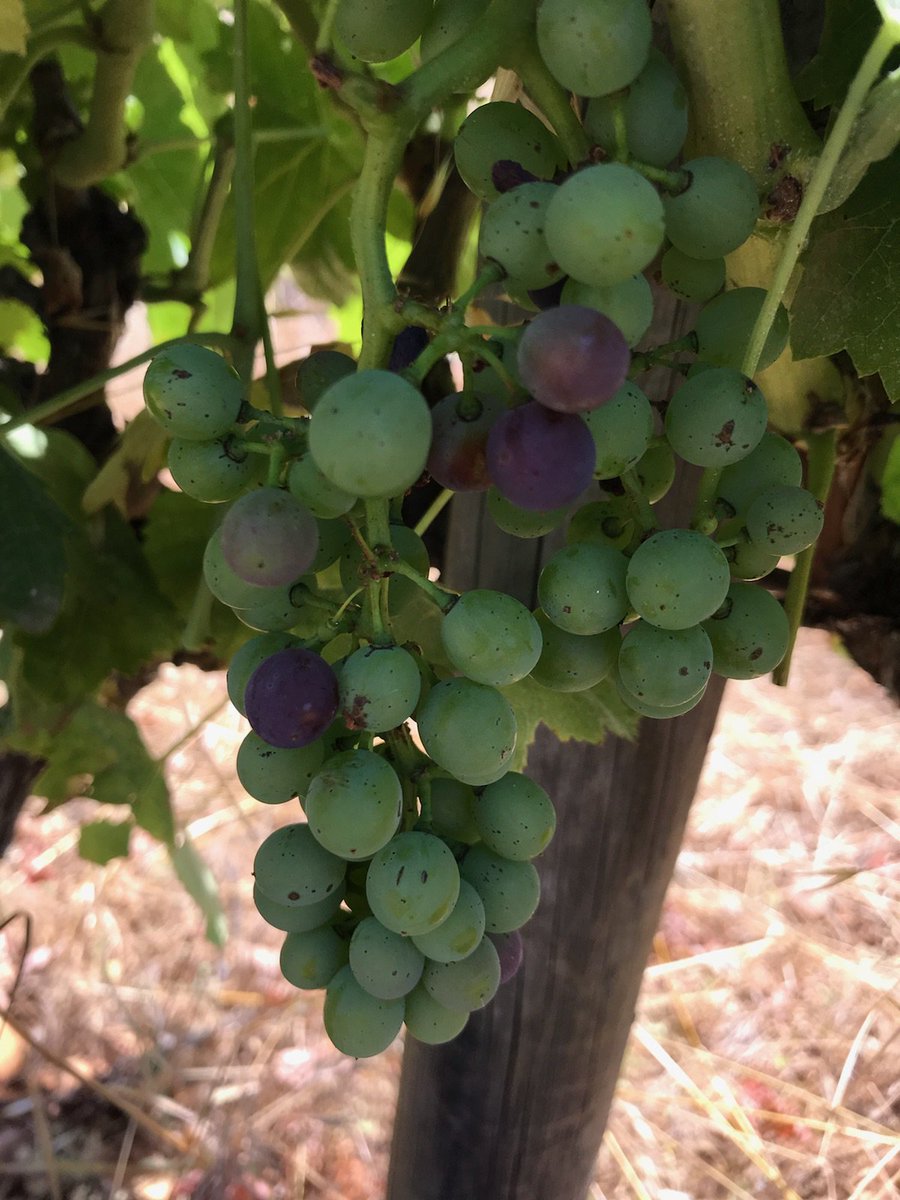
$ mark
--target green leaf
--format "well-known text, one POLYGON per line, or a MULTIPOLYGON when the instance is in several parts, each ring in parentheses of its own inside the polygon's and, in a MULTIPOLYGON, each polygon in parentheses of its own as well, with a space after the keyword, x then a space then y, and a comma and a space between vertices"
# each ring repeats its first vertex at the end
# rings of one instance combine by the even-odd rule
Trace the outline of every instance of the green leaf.
POLYGON ((881 510, 888 519, 900 524, 900 435, 893 440, 881 477, 881 510))
POLYGON ((883 79, 873 87, 853 128, 847 145, 840 159, 819 210, 820 214, 828 212, 843 204, 858 185, 872 163, 882 160, 892 153, 900 141, 900 68, 883 79))
POLYGON ((3 4, 0 8, 0 53, 11 53, 22 56, 27 53, 27 38, 29 29, 25 14, 23 0, 3 0, 3 4))
POLYGON ((173 867, 179 879, 206 918, 206 936, 211 943, 220 948, 225 945, 227 938, 227 925, 216 879, 188 836, 185 832, 179 840, 169 851, 173 867))
POLYGON ((0 510, 4 515, 0 528, 0 623, 12 623, 32 634, 46 633, 58 618, 63 605, 66 566, 65 539, 71 525, 65 515, 50 497, 41 483, 5 450, 0 449, 0 510))
POLYGON ((50 497, 75 524, 83 523, 82 498, 97 470, 96 462, 81 442, 64 430, 26 425, 12 432, 7 439, 7 446, 26 469, 40 480, 50 497))
POLYGON ((800 99, 813 101, 816 109, 841 102, 865 53, 877 33, 881 20, 876 4, 871 0, 826 0, 825 17, 822 35, 817 54, 797 76, 795 84, 800 99))
POLYGON ((133 827, 131 821, 117 822, 100 820, 82 825, 79 840, 79 852, 82 858, 100 865, 106 865, 113 857, 127 857, 131 832, 133 827))
POLYGON ((791 345, 797 359, 837 353, 846 348, 861 376, 879 372, 890 398, 900 398, 900 154, 894 153, 889 159, 873 166, 849 200, 840 208, 814 222, 809 249, 805 254, 803 275, 791 309, 791 345))
POLYGON ((633 738, 640 718, 623 703, 612 681, 605 680, 588 690, 575 693, 564 693, 546 689, 529 676, 501 690, 515 711, 518 728, 517 742, 511 765, 512 770, 523 770, 538 727, 543 724, 562 741, 576 740, 597 744, 609 733, 624 738, 633 738))

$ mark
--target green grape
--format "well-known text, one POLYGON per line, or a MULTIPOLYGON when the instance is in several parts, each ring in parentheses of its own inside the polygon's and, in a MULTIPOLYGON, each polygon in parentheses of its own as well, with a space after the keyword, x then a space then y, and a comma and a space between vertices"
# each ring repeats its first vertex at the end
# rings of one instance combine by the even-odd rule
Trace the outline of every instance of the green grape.
POLYGON ((619 674, 626 691, 647 704, 667 708, 682 704, 698 695, 707 684, 712 667, 712 648, 707 634, 700 625, 678 630, 661 629, 642 620, 635 623, 622 641, 618 661, 619 674))
POLYGON ((592 433, 596 449, 595 476, 601 480, 616 477, 637 464, 647 450, 653 434, 654 418, 652 406, 643 391, 629 380, 605 403, 582 415, 592 433))
POLYGON ((353 55, 366 62, 385 62, 398 56, 411 47, 421 34, 431 15, 432 3, 427 0, 340 0, 335 19, 335 32, 353 55))
POLYGON ((636 549, 628 565, 626 579, 627 594, 634 609, 642 618, 661 629, 680 630, 696 625, 717 610, 725 599, 730 583, 729 565, 721 549, 708 537, 693 530, 671 529, 654 533, 636 549))
POLYGON ((336 486, 319 470, 310 454, 305 454, 290 465, 287 478, 288 488, 292 495, 303 503, 316 518, 329 519, 338 517, 349 511, 357 501, 357 497, 336 486))
POLYGON ((280 904, 292 906, 312 904, 323 900, 343 884, 346 866, 344 861, 330 853, 318 843, 305 823, 296 823, 278 828, 264 840, 256 853, 253 871, 257 885, 267 898, 280 904))
POLYGON ((442 640, 448 656, 454 667, 476 682, 497 687, 506 686, 522 678, 530 672, 540 656, 541 644, 540 630, 533 616, 523 604, 512 596, 490 589, 475 589, 460 596, 442 621, 442 640))
POLYGON ((307 592, 299 580, 297 584, 265 589, 269 595, 249 607, 235 609, 235 614, 242 623, 255 630, 263 632, 277 632, 295 630, 304 635, 312 635, 321 623, 323 618, 322 610, 306 605, 307 592))
POLYGON ((760 442, 766 429, 768 411, 765 397, 757 385, 736 369, 729 367, 714 367, 686 380, 669 402, 665 422, 666 437, 675 453, 693 465, 714 468, 724 467, 747 457, 760 442))
POLYGON ((642 274, 636 274, 616 284, 605 286, 587 284, 571 278, 566 281, 561 296, 561 303, 591 308, 607 316, 619 329, 630 347, 634 347, 641 339, 651 324, 653 313, 653 298, 650 284, 642 274))
POLYGON ((538 610, 535 615, 542 631, 543 647, 541 655, 530 676, 541 685, 555 691, 576 692, 589 689, 608 676, 617 659, 620 642, 619 630, 615 627, 597 635, 578 635, 567 632, 554 625, 542 611, 538 610))
POLYGON ((564 160, 562 150, 553 134, 541 120, 521 105, 504 101, 492 101, 474 110, 461 125, 454 142, 454 155, 457 168, 466 186, 482 200, 491 201, 499 196, 492 177, 494 163, 502 160, 515 162, 539 179, 551 178, 564 160))
POLYGON ((291 932, 287 934, 280 953, 280 969, 285 979, 295 987, 305 990, 313 990, 326 987, 348 960, 348 941, 330 925, 323 925, 304 932, 291 932))
POLYGON ((494 521, 501 530, 514 536, 522 538, 532 538, 544 536, 562 523, 569 511, 569 506, 546 511, 528 510, 518 507, 499 493, 495 487, 490 487, 487 496, 487 509, 494 521))
MULTIPOLYGON (((696 331, 699 358, 704 364, 741 369, 751 334, 766 296, 765 289, 753 287, 739 287, 723 292, 705 306, 697 318, 696 331)), ((784 305, 779 305, 766 339, 756 371, 760 371, 771 365, 784 350, 788 343, 789 331, 789 317, 784 305)))
MULTIPOLYGON (((420 56, 423 64, 428 62, 449 46, 453 45, 477 23, 484 11, 484 0, 437 0, 433 14, 420 39, 420 56)), ((469 68, 460 71, 455 77, 454 90, 459 93, 473 92, 490 75, 489 70, 469 68)))
POLYGON ((345 893, 345 888, 343 884, 323 900, 301 906, 292 906, 280 904, 270 899, 254 883, 253 894, 253 901, 260 915, 266 923, 284 932, 305 932, 327 923, 339 912, 345 893))
POLYGON ((424 832, 411 831, 397 834, 371 861, 366 879, 366 893, 372 912, 389 930, 409 936, 426 933, 446 920, 457 901, 459 890, 459 871, 453 853, 440 838, 424 832))
POLYGON ((243 449, 239 440, 230 435, 211 441, 202 441, 174 438, 168 447, 167 464, 174 481, 183 492, 195 499, 208 503, 221 503, 232 499, 264 479, 266 459, 264 455, 252 454, 243 449))
POLYGON ((780 555, 759 547, 749 541, 745 529, 739 541, 723 550, 727 559, 732 577, 742 580, 758 580, 769 574, 777 566, 780 555))
POLYGON ((651 504, 656 503, 666 495, 674 482, 676 466, 673 450, 664 437, 650 442, 647 450, 635 466, 635 473, 642 492, 651 504))
POLYGON ((660 273, 663 284, 674 294, 688 302, 705 303, 723 290, 726 275, 724 258, 696 259, 672 245, 661 258, 660 273))
POLYGON ((437 776, 430 781, 430 822, 433 832, 445 839, 470 844, 480 839, 474 816, 475 795, 472 788, 456 779, 437 776))
POLYGON ((243 401, 243 386, 238 375, 220 355, 200 345, 185 342, 171 346, 160 352, 151 360, 144 378, 143 391, 145 402, 150 413, 163 428, 174 437, 197 441, 206 441, 224 436, 237 421, 243 401))
POLYGON ((697 706, 705 695, 705 687, 694 696, 679 704, 671 706, 652 705, 640 699, 628 691, 617 676, 616 685, 620 696, 629 707, 640 715, 656 719, 669 719, 682 715, 697 706))
POLYGON ((681 170, 689 175, 689 183, 685 190, 676 195, 666 195, 663 200, 665 211, 665 232, 673 244, 686 254, 698 259, 718 259, 730 253, 744 243, 753 231, 760 206, 752 177, 738 164, 726 158, 710 156, 694 159, 684 163, 681 170))
POLYGON ((318 842, 338 857, 353 860, 368 858, 390 842, 398 826, 402 811, 402 788, 396 772, 383 758, 369 750, 358 749, 341 752, 328 759, 306 788, 305 807, 310 829, 318 842))
POLYGON ((422 986, 432 999, 444 1008, 459 1013, 467 1013, 483 1007, 494 997, 500 985, 500 964, 496 949, 490 939, 485 937, 474 951, 463 960, 445 963, 428 960, 423 973, 422 986))
POLYGON ((790 638, 789 620, 782 606, 770 592, 751 583, 734 582, 721 609, 702 624, 713 646, 713 671, 728 678, 747 679, 767 674, 781 662, 787 650, 790 638))
POLYGON ((644 0, 541 0, 537 16, 537 38, 540 54, 552 74, 565 89, 583 96, 603 96, 629 85, 644 67, 650 50, 652 29, 649 8, 644 0))
POLYGON ((233 656, 227 670, 226 680, 228 693, 231 702, 241 715, 245 716, 244 693, 250 677, 259 665, 277 651, 299 644, 299 639, 287 633, 264 633, 253 637, 240 646, 233 656))
POLYGON ((485 930, 485 919, 484 906, 478 894, 470 884, 461 879, 458 899, 450 915, 437 927, 423 934, 413 936, 412 941, 422 954, 431 960, 443 963, 461 961, 475 951, 482 940, 485 930))
POLYGON ((302 747, 286 749, 271 746, 251 730, 245 737, 238 750, 236 764, 238 778, 244 788, 253 798, 268 804, 284 803, 297 796, 304 796, 311 780, 321 766, 324 756, 324 747, 321 739, 302 747))
POLYGON ((658 49, 651 47, 646 64, 629 86, 624 95, 594 97, 587 106, 584 119, 585 129, 589 136, 612 155, 616 153, 615 113, 618 106, 622 108, 628 152, 631 157, 643 163, 664 167, 678 155, 686 138, 688 126, 688 102, 686 93, 673 67, 658 49))
POLYGON ((403 1022, 405 1007, 403 999, 381 1000, 369 994, 356 980, 349 965, 341 968, 329 984, 326 993, 323 1016, 326 1033, 337 1049, 352 1057, 358 1058, 371 1057, 385 1051, 399 1032, 403 1022))
POLYGON ((575 510, 567 529, 567 542, 571 544, 579 542, 590 542, 608 546, 620 550, 630 545, 636 532, 636 527, 627 497, 590 502, 575 510))
POLYGON ((433 999, 424 986, 420 985, 406 997, 405 1022, 409 1034, 423 1043, 432 1045, 443 1044, 458 1036, 468 1021, 468 1011, 462 1012, 448 1009, 433 999))
POLYGON ((663 205, 654 187, 635 170, 619 163, 590 165, 569 177, 556 191, 547 208, 545 229, 547 241, 553 257, 565 273, 585 283, 606 286, 621 283, 644 269, 656 255, 663 241, 664 221, 663 205))
POLYGON ((717 502, 727 518, 745 513, 751 502, 760 492, 772 487, 783 485, 796 487, 801 485, 803 470, 802 460, 794 447, 788 440, 773 432, 766 432, 758 445, 746 458, 724 470, 719 480, 717 502))
POLYGON ((502 858, 518 861, 528 861, 541 853, 552 839, 556 826, 556 814, 549 796, 543 788, 525 775, 517 772, 509 772, 501 779, 485 788, 476 800, 475 815, 484 845, 502 858))
POLYGON ((388 371, 371 369, 358 372, 334 383, 320 399, 310 423, 309 449, 317 466, 330 481, 346 492, 368 498, 384 498, 401 495, 417 480, 424 470, 431 439, 431 417, 427 404, 419 391, 399 376, 388 371))
POLYGON ((533 182, 522 184, 491 201, 482 217, 478 249, 482 256, 498 263, 513 280, 527 288, 537 289, 548 285, 558 278, 561 272, 548 247, 545 229, 549 204, 555 199, 558 189, 554 183, 533 182))
POLYGON ((356 372, 356 364, 352 358, 336 350, 316 350, 300 363, 297 370, 297 388, 300 402, 308 413, 312 413, 321 395, 334 383, 343 378, 356 372))
POLYGON ((492 687, 463 678, 454 678, 437 683, 417 712, 418 732, 426 752, 438 765, 464 783, 479 786, 493 782, 505 772, 516 745, 516 717, 504 695, 492 687))
POLYGON ((383 732, 401 725, 412 713, 419 700, 422 681, 418 665, 412 655, 401 647, 369 645, 358 649, 344 662, 338 674, 340 689, 340 711, 347 728, 383 732))
POLYGON ((460 877, 474 886, 484 905, 486 931, 504 933, 520 928, 529 920, 536 910, 540 895, 540 880, 533 864, 526 861, 512 861, 495 853, 485 845, 476 844, 467 853, 460 867, 460 877))
POLYGON ((552 622, 567 632, 584 635, 599 634, 618 625, 630 609, 624 581, 629 562, 622 553, 606 545, 589 542, 577 542, 564 547, 551 558, 541 573, 538 584, 538 597, 541 608, 552 622))
POLYGON ((351 969, 358 983, 373 996, 385 1000, 397 999, 408 994, 419 983, 425 963, 423 954, 408 938, 387 928, 371 915, 361 921, 354 931, 350 942, 349 959, 351 969))
POLYGON ((338 518, 329 520, 317 519, 319 542, 319 548, 310 568, 310 573, 317 574, 325 570, 339 560, 349 547, 356 547, 350 528, 347 522, 338 518))
POLYGON ((759 548, 780 555, 793 555, 813 544, 821 532, 824 522, 823 506, 811 493, 802 488, 781 485, 769 488, 759 494, 751 503, 746 514, 746 527, 751 541, 759 548))

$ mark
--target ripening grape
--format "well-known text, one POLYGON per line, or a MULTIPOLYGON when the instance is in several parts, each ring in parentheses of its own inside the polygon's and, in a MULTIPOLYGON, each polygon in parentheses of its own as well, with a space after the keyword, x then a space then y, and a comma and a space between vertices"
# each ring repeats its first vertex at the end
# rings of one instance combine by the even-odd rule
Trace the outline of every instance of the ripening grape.
POLYGON ((573 503, 591 482, 595 458, 594 442, 589 430, 579 414, 554 412, 535 400, 503 413, 491 428, 487 443, 487 463, 490 476, 498 491, 510 502, 522 508, 544 512, 573 503))
POLYGON ((293 748, 307 745, 321 736, 334 719, 338 708, 338 682, 334 671, 324 659, 310 650, 299 647, 288 647, 273 654, 257 667, 248 681, 244 695, 246 715, 254 731, 269 744, 284 748, 293 748))
POLYGON ((552 839, 556 825, 556 814, 549 796, 541 786, 523 774, 509 771, 504 777, 483 789, 475 803, 475 816, 484 845, 503 858, 518 861, 527 861, 541 853, 552 839))
POLYGON ((503 496, 494 486, 488 490, 487 503, 488 511, 499 528, 510 535, 522 538, 534 538, 543 536, 562 524, 569 511, 568 505, 546 511, 525 509, 514 504, 503 496))
POLYGON ((479 251, 482 256, 498 263, 513 280, 527 288, 541 288, 562 274, 548 247, 545 231, 547 209, 557 190, 555 184, 540 182, 527 182, 501 195, 489 203, 482 217, 479 240, 479 251))
POLYGON ((226 560, 222 551, 219 528, 212 534, 204 550, 202 568, 205 581, 214 597, 234 609, 247 608, 265 601, 272 596, 273 589, 248 582, 236 574, 226 560))
POLYGON ((634 470, 642 491, 651 504, 656 503, 666 495, 674 482, 676 466, 673 450, 665 438, 661 437, 651 442, 647 450, 635 466, 634 470))
POLYGON ((674 395, 668 406, 665 422, 666 436, 673 450, 686 461, 701 467, 723 467, 747 457, 760 442, 766 429, 768 411, 765 398, 758 386, 740 372, 730 367, 713 367, 688 379, 674 395))
POLYGON ((430 822, 432 831, 447 840, 463 842, 469 844, 479 840, 480 836, 474 817, 475 794, 472 788, 456 779, 437 776, 430 781, 430 822))
POLYGON ((616 284, 607 286, 587 284, 572 278, 566 280, 558 303, 587 307, 607 316, 620 331, 629 347, 634 347, 642 338, 651 324, 653 313, 653 299, 651 287, 644 275, 636 274, 616 284))
POLYGON ((208 503, 220 503, 233 499, 261 480, 265 471, 266 456, 250 453, 242 448, 240 440, 227 435, 212 441, 202 441, 174 438, 169 445, 167 453, 167 464, 174 481, 183 492, 195 499, 208 503))
POLYGON ((628 153, 630 157, 644 163, 664 167, 678 155, 684 143, 688 128, 688 102, 686 93, 672 65, 660 51, 652 46, 645 66, 629 85, 624 97, 606 96, 593 98, 587 106, 584 119, 585 129, 589 136, 612 155, 616 153, 615 112, 617 104, 622 104, 628 153))
POLYGON ((486 446, 488 434, 493 423, 507 408, 501 397, 484 393, 464 392, 445 396, 432 410, 433 436, 426 469, 440 486, 457 491, 484 491, 490 484, 486 461, 486 446))
POLYGON ((744 513, 754 498, 762 491, 774 486, 784 485, 796 487, 801 485, 803 470, 802 460, 793 445, 785 438, 773 432, 766 432, 758 445, 746 458, 724 470, 719 480, 717 501, 727 517, 744 513))
POLYGON ((485 928, 490 932, 509 932, 524 925, 536 911, 540 895, 540 883, 537 871, 531 862, 510 860, 497 854, 480 842, 468 850, 460 867, 460 876, 475 888, 482 900, 485 911, 485 928))
POLYGON ((295 797, 305 795, 310 782, 321 766, 324 758, 324 746, 320 740, 306 746, 289 749, 273 747, 251 730, 244 738, 238 750, 236 764, 238 779, 249 795, 263 803, 272 804, 285 803, 295 797))
POLYGON ((376 918, 370 916, 361 921, 354 931, 349 945, 349 965, 357 982, 370 994, 382 1000, 398 999, 408 994, 419 983, 425 963, 424 955, 409 939, 387 928, 376 918))
POLYGON ((401 495, 417 480, 424 470, 431 439, 431 418, 427 404, 419 391, 398 375, 386 371, 371 369, 349 375, 332 385, 320 399, 310 423, 309 448, 315 463, 327 478, 348 493, 367 498, 384 498, 401 495))
POLYGON ((540 630, 533 616, 523 604, 508 594, 489 589, 475 589, 461 595, 443 619, 441 633, 443 643, 452 664, 470 679, 496 687, 506 686, 526 676, 538 660, 541 648, 540 630))
POLYGON ((474 110, 461 125, 454 142, 454 158, 460 175, 469 189, 483 200, 492 201, 499 195, 493 181, 493 165, 500 160, 513 161, 539 179, 550 179, 565 158, 555 136, 540 119, 521 105, 503 101, 492 101, 474 110))
POLYGON ((823 506, 811 493, 802 488, 781 485, 766 489, 753 500, 746 512, 746 527, 751 541, 759 548, 780 555, 796 554, 814 543, 824 524, 823 506))
POLYGON ((583 635, 599 634, 618 625, 630 610, 625 584, 628 561, 622 553, 606 545, 578 541, 558 551, 548 562, 541 573, 538 584, 538 598, 542 609, 551 621, 567 632, 583 635))
POLYGON ((285 979, 295 987, 305 990, 313 990, 326 987, 342 967, 348 962, 348 941, 335 930, 333 926, 326 924, 303 932, 289 932, 283 944, 280 955, 280 970, 285 979))
POLYGON ((297 388, 300 402, 308 413, 312 413, 321 395, 334 383, 343 378, 356 372, 356 363, 352 358, 340 352, 328 349, 315 351, 299 363, 297 374, 297 388))
POLYGON ((359 648, 345 660, 339 671, 340 705, 342 719, 348 728, 382 732, 399 726, 411 715, 419 699, 422 681, 417 663, 409 652, 399 646, 379 646, 374 644, 359 648))
POLYGON ((672 245, 663 255, 660 265, 661 278, 666 287, 676 295, 690 302, 701 303, 710 300, 721 291, 725 283, 725 262, 723 257, 700 259, 691 257, 672 245))
POLYGON ((653 434, 654 418, 652 406, 643 391, 631 381, 627 381, 606 403, 583 416, 593 437, 596 449, 595 476, 601 480, 616 477, 637 464, 647 450, 653 434))
POLYGON ((429 341, 429 334, 424 328, 413 325, 408 325, 394 336, 387 367, 388 371, 401 373, 413 364, 427 345, 429 341))
POLYGON ((143 392, 146 405, 151 414, 164 429, 175 437, 196 441, 205 441, 223 437, 238 419, 243 400, 243 388, 239 376, 221 356, 206 347, 185 342, 161 350, 150 362, 143 381, 143 392))
POLYGON ((246 715, 244 705, 244 694, 249 677, 261 663, 277 651, 298 644, 297 638, 285 632, 261 634, 251 638, 240 646, 233 654, 226 673, 226 683, 230 701, 242 715, 246 715))
POLYGON ((433 686, 417 713, 418 732, 427 753, 438 765, 464 783, 479 786, 493 782, 504 774, 516 744, 516 720, 514 712, 505 697, 494 688, 462 677, 443 681, 433 686))
POLYGON ((394 932, 409 936, 425 933, 435 928, 448 918, 458 898, 460 877, 455 858, 446 844, 439 838, 423 832, 412 831, 398 834, 372 858, 366 877, 366 895, 372 911, 381 923, 394 932))
POLYGON ((439 962, 450 962, 461 961, 475 951, 482 940, 485 930, 484 906, 478 894, 470 884, 461 879, 458 899, 447 919, 434 929, 420 935, 413 935, 412 942, 427 958, 439 962))
POLYGON ((606 286, 618 284, 640 272, 650 263, 662 245, 664 234, 664 214, 662 202, 654 187, 636 171, 620 163, 606 163, 586 167, 570 177, 557 189, 547 209, 545 234, 553 257, 564 272, 585 283, 606 286))
MULTIPOLYGON (((753 287, 739 287, 724 292, 708 303, 697 318, 696 327, 699 359, 704 363, 741 369, 748 342, 766 296, 765 289, 753 287)), ((779 304, 756 369, 761 371, 772 364, 786 348, 789 335, 789 316, 784 306, 779 304)))
POLYGON ((320 471, 311 455, 307 453, 292 462, 288 471, 287 482, 290 493, 308 509, 316 518, 329 519, 338 517, 349 511, 357 501, 357 497, 336 486, 320 471))
POLYGON ((645 0, 555 0, 541 0, 537 16, 537 37, 540 54, 552 74, 565 89, 582 96, 603 96, 629 85, 645 66, 651 46, 651 17, 645 0))
POLYGON ((366 62, 385 62, 398 56, 411 47, 421 34, 431 14, 431 4, 416 0, 340 0, 335 17, 335 32, 354 56, 366 62))
POLYGON ((343 1053, 356 1058, 371 1057, 385 1051, 399 1032, 403 1022, 405 1008, 404 999, 384 1000, 378 999, 362 988, 348 964, 340 969, 327 987, 323 1015, 325 1029, 334 1046, 343 1053))
POLYGON ((590 308, 567 304, 540 313, 527 325, 518 343, 517 363, 522 384, 541 404, 555 411, 569 413, 593 409, 611 398, 625 382, 630 360, 628 345, 621 332, 608 317, 590 308))
POLYGON ((255 882, 253 890, 253 902, 263 920, 271 926, 284 932, 305 932, 330 922, 338 913, 345 893, 345 888, 343 884, 322 900, 302 905, 290 905, 280 904, 268 898, 255 882))
MULTIPOLYGON (((432 1045, 442 1044, 458 1036, 468 1021, 468 1011, 455 1011, 438 1004, 420 983, 406 998, 405 1016, 404 1018, 408 1033, 419 1041, 432 1045)), ((484 0, 478 0, 480 5, 484 0)))
POLYGON ((542 611, 538 610, 535 615, 542 632, 543 646, 540 657, 530 676, 541 685, 554 691, 567 692, 584 691, 594 686, 609 675, 617 659, 620 643, 618 627, 595 635, 578 635, 567 632, 554 625, 542 611))
POLYGON ((618 662, 619 675, 626 690, 646 704, 673 707, 696 697, 706 686, 712 669, 712 648, 708 636, 700 625, 678 630, 661 629, 641 619, 633 625, 622 641, 618 662))
POLYGON ((504 934, 492 933, 488 935, 497 952, 500 964, 501 974, 501 985, 507 982, 516 975, 522 965, 524 957, 524 945, 521 933, 517 929, 504 934))
POLYGON ((423 989, 442 1007, 458 1013, 467 1013, 484 1007, 495 995, 500 983, 500 966, 497 952, 492 942, 485 936, 474 951, 463 960, 446 963, 429 960, 426 964, 422 979, 423 989))
POLYGON ((239 578, 257 586, 272 587, 289 584, 295 581, 310 568, 318 548, 318 527, 309 510, 287 491, 276 487, 267 486, 240 496, 226 513, 218 532, 218 537, 223 558, 239 578))
POLYGON ((709 537, 689 529, 671 529, 654 533, 636 549, 628 564, 626 579, 627 594, 635 611, 648 622, 662 629, 686 629, 697 624, 716 611, 724 601, 731 581, 728 563, 722 551, 709 537))
POLYGON ((681 168, 689 177, 688 186, 679 194, 664 196, 665 232, 673 244, 686 254, 699 259, 718 259, 730 253, 744 243, 753 231, 760 206, 752 177, 737 163, 721 157, 707 156, 685 162, 681 168))
POLYGON ((317 842, 305 823, 295 823, 278 828, 265 839, 257 851, 254 861, 253 873, 257 885, 266 898, 286 906, 305 906, 322 901, 343 885, 346 868, 346 862, 329 852, 317 842))
POLYGON ((382 757, 365 748, 341 752, 327 759, 306 788, 304 805, 310 829, 318 842, 338 857, 350 860, 367 859, 388 844, 398 828, 402 811, 402 791, 400 781, 392 766, 382 757))
POLYGON ((747 679, 767 674, 781 662, 787 650, 790 638, 789 620, 783 607, 770 592, 751 583, 737 582, 732 584, 721 608, 702 624, 713 646, 713 670, 726 678, 747 679))

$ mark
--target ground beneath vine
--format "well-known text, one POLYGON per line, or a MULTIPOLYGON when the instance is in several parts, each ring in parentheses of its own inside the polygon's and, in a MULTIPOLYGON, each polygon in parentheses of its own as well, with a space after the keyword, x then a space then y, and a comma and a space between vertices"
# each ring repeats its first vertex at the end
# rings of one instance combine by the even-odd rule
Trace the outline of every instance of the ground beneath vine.
MULTIPOLYGON (((15 911, 30 917, 30 945, 20 918, 0 932, 0 989, 8 989, 25 954, 11 1019, 0 1034, 0 1200, 379 1200, 384 1190, 401 1046, 373 1061, 352 1062, 336 1052, 321 1032, 321 997, 296 993, 279 978, 277 933, 263 926, 251 904, 248 863, 256 845, 283 815, 243 797, 232 767, 245 724, 224 702, 223 676, 168 665, 132 705, 152 753, 164 756, 179 817, 216 878, 230 930, 223 952, 204 941, 204 919, 172 876, 167 858, 147 837, 134 838, 131 857, 101 869, 78 859, 78 821, 97 815, 97 804, 79 800, 43 818, 34 802, 19 823, 17 840, 0 868, 0 919, 15 911)), ((650 965, 607 1136, 598 1161, 591 1200, 698 1200, 730 1196, 798 1200, 879 1200, 900 1195, 900 724, 888 696, 817 631, 803 631, 788 692, 762 681, 732 686, 726 698, 650 965)))

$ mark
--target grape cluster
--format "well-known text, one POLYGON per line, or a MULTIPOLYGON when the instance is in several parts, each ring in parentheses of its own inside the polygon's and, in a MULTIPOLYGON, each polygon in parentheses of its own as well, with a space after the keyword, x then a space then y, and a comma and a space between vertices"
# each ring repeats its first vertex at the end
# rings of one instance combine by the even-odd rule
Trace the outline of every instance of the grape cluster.
MULTIPOLYGON (((685 93, 672 66, 650 46, 650 13, 644 0, 542 0, 537 12, 536 45, 557 82, 587 99, 583 124, 595 151, 585 163, 569 163, 553 132, 527 108, 501 100, 477 107, 460 126, 454 153, 463 180, 485 204, 479 250, 530 317, 485 337, 448 308, 441 338, 461 355, 462 389, 429 405, 422 391, 434 323, 402 332, 383 368, 364 368, 334 350, 315 351, 300 366, 297 383, 302 416, 282 417, 253 408, 224 358, 191 342, 171 346, 152 360, 144 382, 148 408, 172 438, 167 464, 180 489, 199 500, 222 505, 223 515, 205 550, 202 572, 211 593, 253 631, 229 664, 228 695, 251 725, 236 762, 243 787, 263 804, 300 804, 301 813, 267 837, 256 854, 254 899, 262 918, 285 933, 281 971, 299 989, 325 988, 325 1028, 337 1048, 354 1057, 382 1052, 402 1027, 429 1044, 451 1040, 523 962, 520 929, 536 910, 541 885, 533 861, 553 837, 556 815, 547 792, 513 767, 518 723, 506 689, 523 680, 561 694, 614 686, 630 709, 652 718, 674 718, 700 702, 712 674, 749 679, 777 666, 789 644, 788 619, 772 594, 754 582, 814 541, 823 523, 820 505, 802 486, 802 461, 791 443, 768 430, 766 398, 743 369, 745 348, 765 296, 757 288, 723 290, 725 257, 751 235, 757 215, 756 187, 743 169, 725 158, 699 157, 674 167, 688 129, 685 93), (452 492, 485 492, 487 510, 502 530, 527 539, 564 526, 567 540, 540 575, 536 609, 491 588, 455 594, 431 581, 425 543, 403 520, 403 495, 428 477, 452 492), (634 378, 643 364, 633 354, 654 316, 650 276, 680 297, 703 304, 672 399, 654 406, 634 378), (704 469, 702 499, 691 528, 660 529, 654 509, 674 481, 677 460, 704 469)), ((340 0, 335 31, 353 56, 376 63, 406 50, 419 38, 425 62, 467 31, 476 4, 340 0)), ((787 314, 781 309, 765 343, 761 365, 773 362, 788 341, 787 314)))

